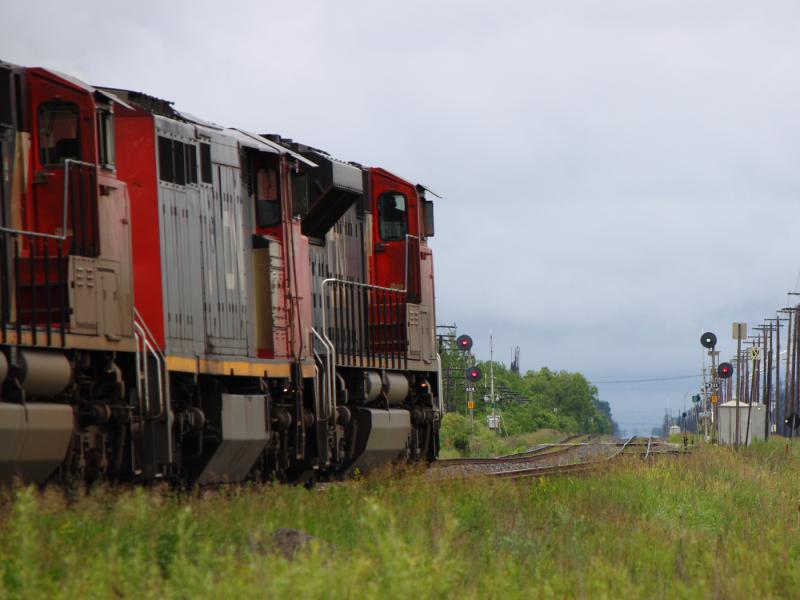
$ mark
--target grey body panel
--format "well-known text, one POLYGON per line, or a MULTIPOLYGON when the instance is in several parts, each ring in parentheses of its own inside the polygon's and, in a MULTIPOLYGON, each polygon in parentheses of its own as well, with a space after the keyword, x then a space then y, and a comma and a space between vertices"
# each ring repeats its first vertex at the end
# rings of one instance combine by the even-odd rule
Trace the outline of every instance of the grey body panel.
POLYGON ((359 438, 363 444, 361 453, 351 466, 350 470, 357 468, 363 471, 395 460, 405 455, 411 430, 410 414, 407 410, 397 409, 381 409, 359 408, 356 413, 359 438), (362 437, 366 435, 365 445, 362 437))
POLYGON ((222 394, 222 436, 223 440, 217 448, 198 479, 198 484, 241 481, 247 475, 266 446, 268 437, 267 428, 266 395, 242 395, 222 394))
POLYGON ((206 275, 208 279, 205 304, 209 351, 218 354, 246 354, 247 347, 245 270, 244 266, 243 209, 239 169, 212 162, 214 177, 213 194, 206 208, 204 234, 204 241, 207 251, 206 275))
POLYGON ((204 349, 202 311, 202 264, 199 249, 200 239, 197 231, 199 196, 197 190, 190 187, 161 183, 159 190, 163 271, 163 285, 165 299, 167 346, 169 352, 191 354, 202 353, 204 349))
POLYGON ((43 483, 65 459, 73 431, 74 419, 72 407, 68 405, 48 403, 29 403, 25 405, 0 402, 0 481, 10 481, 19 476, 25 482, 43 483))
POLYGON ((162 272, 164 295, 165 342, 167 353, 188 356, 220 355, 248 356, 247 304, 248 290, 245 256, 245 206, 242 200, 238 144, 236 140, 212 129, 156 116, 156 134, 196 147, 200 142, 210 144, 212 183, 204 183, 199 175, 196 181, 180 185, 159 180, 158 186, 162 272))
POLYGON ((313 325, 318 331, 322 331, 322 304, 321 285, 323 280, 330 278, 366 283, 365 242, 366 230, 363 217, 358 215, 357 207, 354 205, 346 212, 326 235, 323 244, 310 244, 310 250, 312 281, 312 291, 313 325))

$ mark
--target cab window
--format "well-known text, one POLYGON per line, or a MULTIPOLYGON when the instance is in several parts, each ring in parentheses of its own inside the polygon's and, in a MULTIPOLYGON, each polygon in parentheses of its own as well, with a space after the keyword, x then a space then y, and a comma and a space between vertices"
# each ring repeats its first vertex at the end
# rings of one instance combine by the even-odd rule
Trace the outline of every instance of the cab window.
POLYGON ((38 121, 38 135, 41 164, 47 166, 59 166, 67 159, 80 160, 79 119, 79 109, 77 105, 71 102, 61 101, 48 101, 39 106, 37 115, 38 121))
POLYGON ((115 162, 115 152, 114 133, 113 114, 107 110, 99 110, 97 114, 98 150, 98 156, 101 166, 108 169, 113 169, 115 162))
POLYGON ((398 192, 385 192, 378 197, 377 208, 378 208, 379 234, 380 238, 384 241, 404 241, 407 231, 407 206, 406 197, 402 194, 398 192))

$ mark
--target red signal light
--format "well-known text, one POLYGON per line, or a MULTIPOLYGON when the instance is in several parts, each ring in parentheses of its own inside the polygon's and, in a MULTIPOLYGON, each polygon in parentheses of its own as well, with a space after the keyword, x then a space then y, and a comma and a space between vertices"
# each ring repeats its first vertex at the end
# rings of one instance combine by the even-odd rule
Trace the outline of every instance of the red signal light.
POLYGON ((732 374, 733 369, 731 363, 724 362, 719 365, 717 372, 719 377, 724 379, 729 378, 732 374))
POLYGON ((460 335, 456 340, 456 344, 459 349, 463 351, 467 352, 471 349, 473 345, 473 341, 471 337, 467 335, 460 335))
POLYGON ((472 367, 466 370, 466 377, 468 381, 473 383, 482 380, 482 370, 478 367, 472 367))

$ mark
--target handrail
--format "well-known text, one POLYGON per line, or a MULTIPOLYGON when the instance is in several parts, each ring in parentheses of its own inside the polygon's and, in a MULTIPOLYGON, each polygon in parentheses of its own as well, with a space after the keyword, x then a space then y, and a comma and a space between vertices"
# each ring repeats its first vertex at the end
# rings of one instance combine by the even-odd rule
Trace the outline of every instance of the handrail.
POLYGON ((327 331, 327 306, 325 292, 326 285, 332 283, 339 283, 372 290, 385 291, 395 293, 407 293, 406 289, 399 289, 367 284, 359 282, 335 278, 327 278, 321 282, 322 310, 322 325, 323 333, 327 331))
POLYGON ((136 307, 133 307, 134 313, 135 321, 138 322, 156 349, 162 357, 164 356, 162 352, 157 347, 155 340, 155 336, 152 334, 143 318, 136 307))
POLYGON ((408 279, 409 271, 409 239, 416 239, 418 243, 421 241, 419 236, 409 234, 405 234, 404 271, 404 287, 403 291, 407 292, 409 288, 409 283, 408 279))
POLYGON ((136 326, 134 328, 134 336, 136 348, 135 357, 136 386, 137 396, 141 404, 143 398, 140 373, 141 373, 141 362, 140 353, 141 337, 136 326))
MULTIPOLYGON (((156 416, 150 416, 150 420, 158 420, 166 415, 166 430, 168 463, 173 461, 172 431, 173 421, 173 414, 171 409, 170 386, 169 372, 167 368, 165 355, 158 346, 152 333, 134 305, 134 328, 140 332, 144 350, 149 351, 154 357, 158 366, 159 412, 156 416)), ((145 376, 147 379, 147 360, 145 360, 145 376)), ((138 359, 139 346, 137 341, 136 351, 138 359)), ((150 410, 148 389, 148 412, 150 410)), ((137 369, 137 382, 140 373, 137 369)))
MULTIPOLYGON (((162 373, 165 363, 160 352, 153 346, 147 338, 144 330, 138 321, 134 321, 134 326, 141 336, 142 346, 145 352, 149 352, 155 359, 158 366, 157 371, 157 376, 159 395, 159 412, 155 415, 149 415, 150 419, 157 420, 162 418, 165 412, 165 397, 166 395, 162 373)), ((148 363, 145 357, 144 364, 144 370, 145 380, 149 380, 149 374, 148 363)), ((147 389, 147 393, 142 395, 147 398, 147 410, 149 414, 151 406, 150 405, 149 389, 147 389)), ((138 353, 138 344, 137 346, 137 355, 138 353)))
POLYGON ((70 171, 69 164, 76 164, 89 167, 96 167, 96 164, 72 159, 64 159, 64 187, 62 207, 62 234, 50 234, 17 229, 0 226, 0 231, 8 233, 24 235, 32 237, 51 239, 62 241, 67 239, 67 209, 69 198, 69 175, 70 171))
POLYGON ((436 356, 437 364, 437 384, 438 406, 440 415, 440 419, 444 414, 443 384, 442 375, 442 362, 440 354, 437 352, 436 356))
POLYGON ((322 335, 312 327, 311 332, 324 346, 327 353, 326 362, 327 394, 327 417, 329 418, 335 414, 335 355, 335 348, 333 344, 324 333, 322 335))
POLYGON ((355 281, 349 281, 344 279, 334 278, 328 278, 323 280, 321 285, 324 286, 329 283, 341 283, 369 289, 399 293, 404 293, 407 291, 405 288, 401 289, 367 284, 355 281))
MULTIPOLYGON (((329 309, 328 305, 329 291, 329 286, 336 285, 340 291, 351 291, 354 295, 359 289, 385 296, 382 306, 392 306, 391 310, 398 319, 392 326, 395 332, 387 334, 395 336, 391 338, 385 337, 376 341, 381 344, 392 343, 393 347, 383 358, 393 364, 390 368, 395 368, 395 363, 407 362, 407 350, 403 350, 400 337, 403 333, 401 327, 406 327, 407 315, 400 310, 401 305, 404 309, 407 304, 407 293, 405 289, 399 289, 334 278, 327 278, 321 282, 320 286, 322 301, 322 333, 331 344, 332 349, 341 351, 345 361, 349 362, 356 359, 347 353, 348 348, 353 351, 352 344, 345 341, 343 345, 337 346, 340 342, 338 338, 337 328, 340 324, 338 319, 343 315, 346 320, 349 313, 351 320, 355 315, 351 312, 341 313, 341 309, 350 306, 345 302, 334 303, 334 308, 339 308, 339 312, 334 312, 333 325, 333 335, 329 330, 329 309), (392 304, 386 304, 386 300, 392 300, 392 304)), ((367 362, 373 361, 381 352, 375 350, 370 339, 367 351, 368 356, 367 362)), ((350 333, 348 329, 342 332, 352 342, 353 338, 348 337, 350 333)), ((364 357, 360 355, 357 359, 362 367, 364 357)), ((369 324, 366 329, 357 329, 354 331, 368 332, 369 324)), ((391 314, 384 314, 383 317, 391 317, 391 314)), ((344 293, 342 297, 353 295, 344 293)), ((334 363, 336 363, 336 355, 334 351, 334 363)), ((361 312, 358 316, 359 323, 361 318, 361 312)), ((367 311, 369 304, 367 300, 367 311)), ((348 366, 358 366, 353 364, 348 366)))

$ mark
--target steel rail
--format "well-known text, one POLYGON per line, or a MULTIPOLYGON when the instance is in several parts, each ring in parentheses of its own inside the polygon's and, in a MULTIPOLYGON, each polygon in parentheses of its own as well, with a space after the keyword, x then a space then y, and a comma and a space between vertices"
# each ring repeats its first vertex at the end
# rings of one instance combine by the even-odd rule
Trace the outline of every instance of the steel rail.
POLYGON ((532 478, 558 474, 567 474, 599 469, 607 467, 608 463, 604 461, 587 461, 572 464, 507 471, 485 474, 487 476, 491 478, 507 479, 532 478))
POLYGON ((610 456, 602 460, 586 461, 565 465, 561 465, 504 471, 488 474, 491 478, 513 478, 534 477, 552 474, 558 474, 576 472, 606 467, 616 458, 622 454, 628 446, 637 436, 633 436, 623 443, 620 449, 610 456))
POLYGON ((500 456, 499 458, 509 458, 517 456, 529 455, 539 453, 552 447, 563 445, 574 445, 573 441, 583 437, 587 437, 587 441, 593 437, 593 434, 573 434, 566 436, 554 443, 544 444, 540 444, 531 447, 523 451, 500 456))

